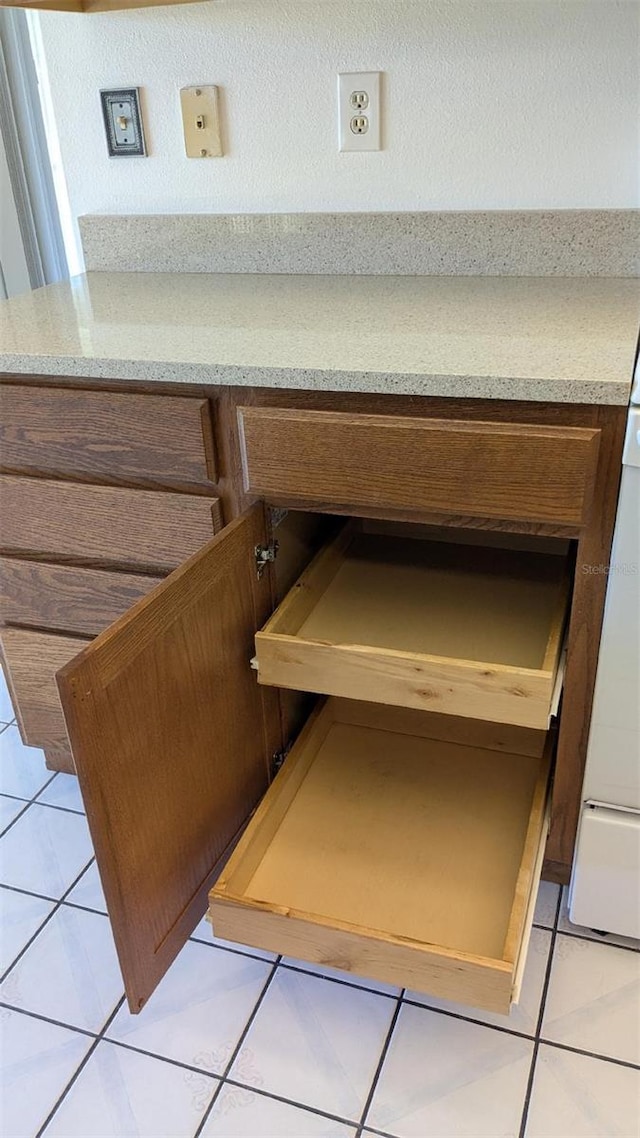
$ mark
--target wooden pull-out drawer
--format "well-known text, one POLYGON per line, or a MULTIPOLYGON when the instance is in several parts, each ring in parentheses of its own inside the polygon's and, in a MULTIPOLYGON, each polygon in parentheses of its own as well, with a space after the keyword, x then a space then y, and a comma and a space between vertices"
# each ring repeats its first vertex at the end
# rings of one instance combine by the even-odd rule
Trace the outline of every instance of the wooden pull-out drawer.
POLYGON ((45 748, 60 748, 67 753, 71 750, 55 677, 57 672, 87 646, 87 640, 20 629, 5 628, 0 631, 0 645, 9 684, 15 700, 17 715, 23 739, 26 745, 45 748))
POLYGON ((138 568, 158 572, 168 572, 205 544, 222 525, 219 499, 198 496, 5 476, 0 479, 0 502, 2 514, 1 546, 5 554, 41 556, 49 560, 73 560, 86 563, 138 568))
POLYGON ((348 524, 334 541, 320 552, 255 639, 259 682, 270 685, 543 729, 547 729, 552 710, 570 588, 565 556, 367 534, 348 524))
POLYGON ((0 391, 2 407, 2 426, 0 430, 0 451, 4 468, 13 472, 152 486, 156 485, 186 489, 209 488, 216 478, 215 457, 209 400, 202 399, 10 385, 3 385, 0 391))
POLYGON ((330 699, 309 721, 210 894, 210 915, 215 935, 504 1013, 517 995, 546 834, 545 809, 551 745, 544 735, 505 727, 504 750, 495 750, 495 728, 478 723, 473 727, 414 712, 330 699))
POLYGON ((91 636, 96 635, 160 582, 158 577, 55 565, 36 561, 26 561, 15 558, 0 558, 0 621, 5 624, 28 626, 91 636))
POLYGON ((473 422, 260 407, 241 407, 238 411, 243 448, 244 477, 247 490, 276 504, 339 510, 343 513, 405 511, 580 526, 590 506, 600 432, 594 429, 487 422, 473 422))

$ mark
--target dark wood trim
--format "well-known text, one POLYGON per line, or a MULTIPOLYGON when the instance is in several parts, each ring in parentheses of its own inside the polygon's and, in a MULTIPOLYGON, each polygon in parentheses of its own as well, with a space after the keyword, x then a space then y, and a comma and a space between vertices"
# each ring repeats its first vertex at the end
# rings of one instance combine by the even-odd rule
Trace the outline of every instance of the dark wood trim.
POLYGON ((609 564, 621 474, 621 463, 626 421, 626 409, 594 408, 602 436, 591 513, 578 542, 573 596, 568 633, 568 653, 552 803, 551 825, 547 847, 548 860, 556 867, 563 867, 563 884, 569 880, 579 816, 581 795, 606 591, 607 575, 601 568, 609 564))

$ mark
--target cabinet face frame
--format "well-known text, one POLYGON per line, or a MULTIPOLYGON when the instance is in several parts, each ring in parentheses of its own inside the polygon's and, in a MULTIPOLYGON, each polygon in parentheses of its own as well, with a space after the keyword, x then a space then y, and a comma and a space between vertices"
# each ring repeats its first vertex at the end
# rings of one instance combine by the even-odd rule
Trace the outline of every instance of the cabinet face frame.
POLYGON ((255 632, 272 608, 270 575, 256 573, 255 546, 266 541, 267 529, 264 509, 259 504, 232 523, 96 639, 58 674, 58 685, 131 1011, 139 1011, 205 912, 208 889, 269 782, 271 755, 282 747, 277 693, 258 687, 249 664, 255 632))
POLYGON ((355 508, 338 503, 320 505, 274 493, 264 495, 270 505, 295 509, 323 509, 340 514, 433 524, 443 526, 577 539, 572 601, 567 630, 567 649, 563 707, 560 724, 544 875, 545 879, 568 885, 580 809, 580 795, 585 765, 607 579, 601 568, 609 563, 615 521, 627 411, 626 406, 611 405, 545 403, 499 399, 474 399, 386 394, 343 393, 230 388, 220 399, 221 444, 233 475, 230 502, 231 510, 244 509, 256 496, 243 481, 246 462, 237 421, 239 408, 343 413, 469 422, 590 428, 598 434, 599 444, 593 465, 590 500, 578 524, 536 523, 516 517, 509 520, 443 510, 394 510, 377 506, 355 508))

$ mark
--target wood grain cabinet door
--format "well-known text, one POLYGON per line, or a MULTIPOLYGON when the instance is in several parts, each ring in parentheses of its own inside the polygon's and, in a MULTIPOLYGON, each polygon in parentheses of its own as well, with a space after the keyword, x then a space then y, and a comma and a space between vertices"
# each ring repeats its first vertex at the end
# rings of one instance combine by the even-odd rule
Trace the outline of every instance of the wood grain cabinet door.
POLYGON ((257 578, 254 546, 265 541, 265 513, 259 504, 231 524, 98 637, 58 674, 58 684, 131 1011, 139 1011, 205 912, 208 891, 249 816, 268 786, 270 757, 281 743, 276 694, 258 686, 251 664, 255 632, 271 610, 269 573, 257 578))

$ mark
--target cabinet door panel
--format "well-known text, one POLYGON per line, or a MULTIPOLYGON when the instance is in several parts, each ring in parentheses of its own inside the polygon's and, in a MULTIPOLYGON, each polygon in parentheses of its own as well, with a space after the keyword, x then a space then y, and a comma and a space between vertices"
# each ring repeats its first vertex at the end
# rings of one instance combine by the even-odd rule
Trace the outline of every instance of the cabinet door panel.
POLYGON ((209 888, 248 817, 267 787, 270 755, 280 743, 276 695, 265 697, 250 666, 255 631, 265 619, 271 606, 270 576, 257 577, 253 547, 266 539, 263 507, 256 506, 229 526, 93 642, 58 675, 58 684, 131 1010, 139 1011, 204 913, 209 888))

